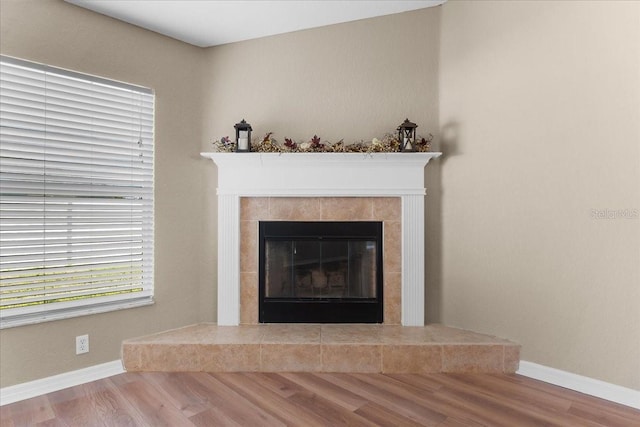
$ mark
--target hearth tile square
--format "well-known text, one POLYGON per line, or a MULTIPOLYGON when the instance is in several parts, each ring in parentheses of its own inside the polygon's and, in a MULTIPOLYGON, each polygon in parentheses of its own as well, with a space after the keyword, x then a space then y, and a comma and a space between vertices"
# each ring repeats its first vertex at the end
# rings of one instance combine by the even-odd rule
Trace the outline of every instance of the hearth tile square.
POLYGON ((201 341, 202 344, 258 344, 261 342, 264 332, 262 328, 258 325, 223 326, 219 326, 215 325, 201 341))
POLYGON ((321 337, 321 325, 313 324, 266 324, 261 326, 264 331, 263 337, 261 342, 264 344, 319 344, 321 337))
POLYGON ((311 197, 271 197, 269 204, 269 214, 268 219, 273 220, 303 221, 320 220, 320 199, 311 197))
POLYGON ((442 368, 442 346, 438 345, 426 345, 414 344, 408 345, 405 344, 401 345, 384 345, 382 349, 382 373, 434 373, 441 372, 442 368))
POLYGON ((504 345, 504 373, 515 373, 519 369, 520 353, 521 347, 518 345, 504 345))
POLYGON ((149 335, 127 339, 122 343, 129 344, 156 344, 189 343, 198 343, 201 339, 209 334, 212 328, 217 326, 213 324, 203 323, 201 324, 195 324, 156 333, 149 335))
POLYGON ((374 344, 380 344, 382 341, 382 325, 374 324, 323 324, 321 331, 321 339, 323 344, 361 344, 365 343, 374 344))
POLYGON ((327 197, 321 199, 321 220, 346 221, 355 221, 372 220, 373 216, 372 199, 361 197, 327 197))
POLYGON ((383 230, 384 235, 383 238, 384 251, 383 268, 385 273, 397 272, 401 272, 402 256, 402 238, 401 221, 384 221, 383 230))
POLYGON ((382 345, 358 344, 322 344, 322 372, 348 372, 371 373, 377 373, 381 372, 382 366, 382 345))
POLYGON ((404 344, 434 344, 435 343, 433 336, 428 327, 409 326, 389 325, 383 325, 382 342, 385 344, 397 345, 404 344))
POLYGON ((401 322, 401 273, 397 272, 384 272, 384 286, 383 290, 384 296, 383 307, 384 325, 399 325, 401 322))
POLYGON ((269 211, 269 197, 242 197, 240 200, 240 220, 259 220, 268 217, 269 211))
POLYGON ((200 353, 200 358, 201 370, 207 372, 228 372, 251 371, 259 371, 260 367, 260 344, 211 344, 201 346, 200 353))
POLYGON ((257 247, 258 235, 258 221, 240 221, 240 272, 258 272, 258 251, 257 247))
POLYGON ((125 370, 131 372, 136 371, 140 371, 143 366, 141 363, 141 354, 143 345, 137 344, 123 343, 121 349, 121 356, 122 364, 125 370))
POLYGON ((503 373, 504 345, 460 345, 443 345, 443 367, 442 372, 455 373, 503 373))
POLYGON ((401 297, 389 297, 385 296, 383 307, 384 324, 391 325, 401 325, 401 297))
POLYGON ((143 347, 140 354, 140 365, 143 370, 148 371, 178 372, 199 371, 201 370, 199 355, 200 346, 196 344, 150 344, 143 347))
POLYGON ((258 324, 259 299, 258 295, 259 291, 258 274, 253 272, 242 272, 240 275, 240 323, 252 325, 258 324))
POLYGON ((475 343, 498 344, 514 344, 507 340, 493 336, 456 328, 446 326, 438 324, 431 324, 427 326, 433 334, 434 340, 442 343, 457 344, 471 344, 475 343))
POLYGON ((261 344, 261 372, 318 372, 321 368, 321 348, 320 344, 261 344))
POLYGON ((398 220, 401 216, 401 199, 398 197, 378 197, 372 198, 373 206, 373 218, 380 221, 391 220, 398 220))

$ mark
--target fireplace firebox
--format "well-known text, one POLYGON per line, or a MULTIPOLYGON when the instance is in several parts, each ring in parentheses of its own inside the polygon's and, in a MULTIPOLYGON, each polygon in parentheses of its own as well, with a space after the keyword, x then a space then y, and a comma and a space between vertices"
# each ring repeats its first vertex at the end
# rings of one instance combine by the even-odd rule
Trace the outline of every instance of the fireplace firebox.
POLYGON ((260 221, 259 226, 259 323, 383 323, 382 222, 320 222, 260 221))

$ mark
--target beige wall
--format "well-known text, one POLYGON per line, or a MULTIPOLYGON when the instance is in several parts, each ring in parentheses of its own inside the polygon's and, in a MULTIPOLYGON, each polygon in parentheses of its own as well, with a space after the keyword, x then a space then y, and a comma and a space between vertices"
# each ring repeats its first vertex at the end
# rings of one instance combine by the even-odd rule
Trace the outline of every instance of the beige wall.
POLYGON ((202 220, 203 202, 201 196, 204 191, 201 176, 207 165, 199 160, 201 134, 199 87, 192 82, 200 80, 202 50, 56 0, 2 0, 0 4, 0 51, 4 54, 151 87, 156 91, 156 224, 156 263, 155 272, 156 304, 152 306, 4 330, 0 331, 0 369, 1 386, 6 386, 117 359, 120 355, 120 344, 123 339, 213 318, 213 307, 199 315, 201 292, 212 301, 201 282, 206 281, 211 288, 210 279, 204 277, 201 270, 202 220), (75 356, 75 335, 89 333, 91 352, 85 355, 75 356))
POLYGON ((273 130, 277 137, 309 138, 315 133, 330 141, 369 139, 393 130, 406 116, 419 124, 421 133, 443 134, 446 158, 427 167, 427 320, 503 336, 522 343, 524 359, 633 388, 640 389, 640 220, 592 220, 591 209, 640 209, 640 143, 639 4, 484 2, 449 2, 440 7, 204 49, 198 49, 58 1, 0 0, 1 53, 153 87, 157 93, 156 166, 156 306, 0 331, 2 387, 118 358, 121 339, 215 318, 216 168, 198 156, 214 139, 233 133, 233 124, 246 117, 258 136, 273 130), (74 336, 91 334, 91 354, 74 356, 74 336), (459 132, 453 138, 445 129, 459 132))
POLYGON ((276 139, 283 142, 285 136, 304 141, 316 134, 332 143, 344 138, 346 143, 372 139, 393 131, 407 117, 419 125, 418 132, 434 132, 438 123, 437 108, 437 75, 439 20, 439 7, 406 13, 336 25, 215 47, 206 50, 205 92, 208 96, 204 106, 204 150, 211 150, 210 141, 234 133, 234 124, 244 118, 252 125, 256 137, 272 131, 276 139))
POLYGON ((522 359, 640 390, 640 219, 593 219, 591 209, 640 209, 640 2, 466 2, 450 1, 443 6, 440 66, 440 125, 455 124, 459 136, 442 144, 448 155, 442 166, 442 255, 441 310, 444 323, 511 338, 523 345, 522 359))

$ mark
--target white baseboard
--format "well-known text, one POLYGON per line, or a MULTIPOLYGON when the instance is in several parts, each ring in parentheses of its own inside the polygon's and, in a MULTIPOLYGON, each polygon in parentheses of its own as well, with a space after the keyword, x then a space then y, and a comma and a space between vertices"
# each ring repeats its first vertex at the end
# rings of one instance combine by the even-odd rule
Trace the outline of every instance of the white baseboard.
POLYGON ((627 388, 588 377, 583 376, 564 371, 527 361, 520 361, 518 374, 569 389, 617 403, 635 408, 640 409, 640 391, 627 388))
POLYGON ((114 361, 101 364, 32 381, 2 388, 0 390, 0 406, 31 398, 70 387, 86 383, 125 372, 120 359, 114 361))

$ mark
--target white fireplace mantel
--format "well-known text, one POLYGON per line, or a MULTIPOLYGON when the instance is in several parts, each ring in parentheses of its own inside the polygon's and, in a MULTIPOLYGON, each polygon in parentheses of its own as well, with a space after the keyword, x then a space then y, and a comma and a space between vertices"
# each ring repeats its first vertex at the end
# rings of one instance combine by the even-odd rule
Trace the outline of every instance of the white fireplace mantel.
POLYGON ((424 168, 429 161, 440 156, 440 152, 413 153, 231 153, 207 152, 200 155, 214 161, 218 169, 218 325, 239 325, 240 316, 240 197, 400 197, 402 201, 402 294, 401 323, 407 326, 424 326, 424 196, 426 192, 424 185, 424 168))

